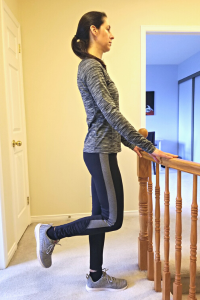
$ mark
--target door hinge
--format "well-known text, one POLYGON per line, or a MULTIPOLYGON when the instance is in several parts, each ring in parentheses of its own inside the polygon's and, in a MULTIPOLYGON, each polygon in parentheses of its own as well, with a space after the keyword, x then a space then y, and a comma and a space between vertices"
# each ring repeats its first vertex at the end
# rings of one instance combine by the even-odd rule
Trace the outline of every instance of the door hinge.
POLYGON ((27 197, 27 205, 29 205, 29 197, 27 197))
POLYGON ((21 53, 21 45, 19 43, 19 53, 21 53))

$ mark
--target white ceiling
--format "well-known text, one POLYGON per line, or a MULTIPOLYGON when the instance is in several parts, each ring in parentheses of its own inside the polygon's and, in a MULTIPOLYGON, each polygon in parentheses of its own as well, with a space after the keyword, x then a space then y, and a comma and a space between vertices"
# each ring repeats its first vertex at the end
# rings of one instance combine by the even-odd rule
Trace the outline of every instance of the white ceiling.
POLYGON ((200 51, 200 35, 178 34, 146 34, 146 64, 173 64, 177 65, 195 54, 200 51))

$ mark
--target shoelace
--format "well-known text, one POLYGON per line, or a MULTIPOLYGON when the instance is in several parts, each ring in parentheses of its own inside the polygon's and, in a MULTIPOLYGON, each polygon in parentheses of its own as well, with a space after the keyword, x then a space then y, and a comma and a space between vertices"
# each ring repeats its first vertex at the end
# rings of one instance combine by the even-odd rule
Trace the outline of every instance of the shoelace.
POLYGON ((61 247, 61 244, 57 243, 61 240, 55 240, 53 244, 51 244, 47 247, 46 254, 50 254, 51 255, 54 249, 55 245, 60 245, 61 247))
POLYGON ((111 283, 115 281, 115 278, 111 276, 110 276, 105 272, 109 270, 105 268, 103 269, 102 270, 103 276, 106 277, 106 278, 109 284, 110 283, 111 283))
MULTIPOLYGON (((110 283, 111 283, 115 281, 115 278, 111 276, 109 276, 106 272, 106 271, 110 270, 105 268, 103 269, 102 270, 103 277, 107 277, 106 278, 109 284, 110 283)), ((88 279, 90 275, 88 274, 86 274, 86 278, 88 279)))

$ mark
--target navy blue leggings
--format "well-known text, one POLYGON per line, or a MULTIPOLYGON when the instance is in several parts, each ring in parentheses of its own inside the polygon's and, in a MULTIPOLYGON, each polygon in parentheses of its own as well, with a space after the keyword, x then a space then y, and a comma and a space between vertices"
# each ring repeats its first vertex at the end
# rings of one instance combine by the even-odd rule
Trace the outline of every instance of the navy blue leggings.
POLYGON ((90 249, 90 268, 94 270, 98 270, 102 267, 103 261, 103 251, 105 236, 105 232, 117 230, 122 227, 124 203, 123 190, 123 186, 120 172, 117 161, 117 153, 88 153, 84 152, 83 155, 85 163, 92 177, 92 215, 88 217, 85 217, 63 225, 55 227, 55 238, 60 239, 67 237, 82 235, 89 235, 90 249))

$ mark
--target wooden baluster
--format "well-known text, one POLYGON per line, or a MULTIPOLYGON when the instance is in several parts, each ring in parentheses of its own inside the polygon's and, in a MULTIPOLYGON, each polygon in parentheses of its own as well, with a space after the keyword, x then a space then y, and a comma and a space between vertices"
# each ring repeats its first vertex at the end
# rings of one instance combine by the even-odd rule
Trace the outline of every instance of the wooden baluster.
POLYGON ((155 252, 154 271, 154 287, 156 292, 160 292, 161 290, 161 270, 160 251, 160 195, 159 176, 159 164, 156 164, 156 177, 155 196, 155 201, 156 199, 155 206, 155 252))
POLYGON ((147 222, 148 222, 147 213, 148 199, 147 188, 149 164, 152 162, 146 160, 146 159, 138 157, 138 180, 140 185, 139 190, 139 213, 140 231, 138 239, 138 261, 139 269, 142 270, 147 270, 147 258, 148 243, 147 222))
POLYGON ((150 163, 149 166, 149 171, 148 190, 148 243, 147 262, 147 278, 152 281, 154 280, 154 261, 153 242, 152 240, 153 236, 153 212, 152 193, 152 167, 151 169, 152 163, 150 163))
POLYGON ((194 300, 198 299, 196 297, 196 264, 197 256, 196 258, 197 252, 197 218, 198 214, 197 195, 197 176, 195 175, 193 175, 193 199, 191 209, 191 230, 190 243, 191 241, 190 250, 190 280, 189 293, 188 300, 192 299, 194 300))
POLYGON ((169 205, 170 201, 169 184, 169 168, 167 167, 165 167, 165 187, 164 200, 165 204, 164 215, 164 262, 163 279, 162 298, 162 300, 170 300, 170 281, 169 262, 169 245, 170 245, 169 241, 169 237, 170 225, 169 227, 170 222, 169 205))
POLYGON ((173 284, 173 300, 181 300, 182 298, 182 293, 181 274, 181 252, 182 246, 181 248, 182 238, 182 207, 181 188, 181 171, 177 171, 177 189, 176 208, 176 243, 175 250, 176 248, 175 257, 175 266, 176 272, 175 277, 175 281, 173 284))
MULTIPOLYGON (((148 220, 147 215, 148 202, 147 185, 149 173, 149 164, 151 164, 151 162, 143 158, 141 158, 137 157, 138 161, 137 162, 137 172, 139 184, 139 213, 140 231, 138 239, 138 261, 139 269, 142 270, 147 270, 147 259, 148 241, 147 224, 148 220)), ((138 131, 145 137, 147 137, 148 133, 148 131, 144 128, 143 128, 138 131)))

